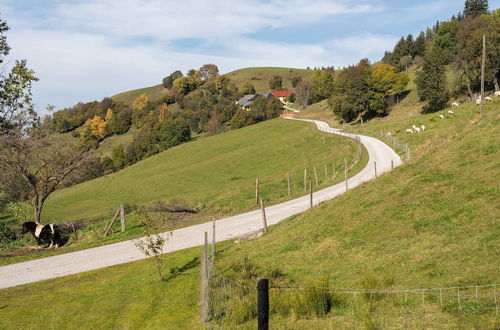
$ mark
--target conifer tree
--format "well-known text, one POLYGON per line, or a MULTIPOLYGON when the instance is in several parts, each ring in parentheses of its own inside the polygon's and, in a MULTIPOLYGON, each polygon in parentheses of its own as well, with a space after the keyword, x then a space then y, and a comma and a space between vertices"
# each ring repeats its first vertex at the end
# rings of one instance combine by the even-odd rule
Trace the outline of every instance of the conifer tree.
POLYGON ((484 14, 488 13, 488 0, 467 0, 465 1, 464 10, 464 16, 467 17, 471 16, 474 17, 484 14))
POLYGON ((427 102, 427 106, 424 108, 424 112, 434 112, 443 109, 446 105, 449 99, 449 93, 446 85, 445 68, 442 62, 442 57, 436 48, 426 52, 422 69, 417 75, 416 79, 418 95, 421 101, 427 102))

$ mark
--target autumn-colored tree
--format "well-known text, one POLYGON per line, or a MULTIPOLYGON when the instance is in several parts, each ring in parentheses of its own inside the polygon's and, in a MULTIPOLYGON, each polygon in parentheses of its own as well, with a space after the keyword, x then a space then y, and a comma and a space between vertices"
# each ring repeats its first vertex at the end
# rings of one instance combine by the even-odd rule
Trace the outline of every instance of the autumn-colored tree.
POLYGON ((158 115, 158 119, 159 123, 162 123, 172 117, 167 104, 163 104, 159 106, 158 109, 159 114, 158 115))
POLYGON ((197 79, 196 74, 192 76, 179 77, 173 82, 173 86, 180 94, 185 95, 189 93, 190 92, 195 90, 197 86, 197 79))
POLYGON ((333 79, 332 75, 328 72, 323 70, 317 70, 313 73, 312 80, 312 89, 311 102, 314 103, 319 102, 326 99, 331 95, 332 91, 332 87, 333 79))
POLYGON ((207 124, 207 134, 211 136, 216 135, 222 132, 222 118, 219 112, 215 111, 217 112, 213 112, 207 124))
POLYGON ((150 112, 151 102, 149 101, 149 97, 145 94, 141 94, 133 101, 132 110, 132 121, 134 125, 138 128, 142 127, 143 126, 145 122, 145 118, 148 114, 150 112))
POLYGON ((200 76, 201 80, 205 81, 206 80, 213 78, 219 75, 219 71, 217 65, 213 64, 206 64, 199 68, 200 76))
POLYGON ((305 80, 299 82, 296 88, 296 99, 299 104, 304 108, 309 104, 309 100, 312 92, 312 84, 309 80, 305 80))
POLYGON ((245 82, 239 86, 239 92, 245 95, 254 94, 256 93, 255 87, 249 82, 247 82, 249 81, 245 82))

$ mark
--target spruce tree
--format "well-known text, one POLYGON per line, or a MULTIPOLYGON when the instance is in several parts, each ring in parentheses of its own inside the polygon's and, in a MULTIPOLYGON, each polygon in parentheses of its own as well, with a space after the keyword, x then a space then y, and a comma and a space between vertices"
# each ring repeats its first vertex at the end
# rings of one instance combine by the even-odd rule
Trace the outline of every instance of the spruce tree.
POLYGON ((445 67, 442 62, 442 57, 439 53, 438 49, 433 49, 425 53, 423 66, 421 71, 417 73, 417 77, 416 79, 418 95, 421 101, 428 102, 423 112, 433 112, 438 111, 444 108, 449 100, 449 96, 446 84, 445 67))
POLYGON ((466 0, 465 2, 464 9, 464 13, 463 13, 465 17, 470 17, 468 16, 475 17, 484 14, 488 13, 488 0, 466 0))

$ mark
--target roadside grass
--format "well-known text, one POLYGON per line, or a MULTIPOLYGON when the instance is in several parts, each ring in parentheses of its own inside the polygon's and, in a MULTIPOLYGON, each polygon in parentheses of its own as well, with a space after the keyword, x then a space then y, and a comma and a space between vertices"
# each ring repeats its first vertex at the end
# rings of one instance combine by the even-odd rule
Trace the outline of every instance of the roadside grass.
MULTIPOLYGON (((258 176, 260 183, 260 195, 267 205, 275 204, 308 193, 304 189, 304 169, 307 169, 307 181, 313 181, 315 191, 343 180, 342 168, 345 157, 351 167, 349 174, 353 175, 363 168, 368 160, 364 147, 361 159, 356 161, 357 143, 349 139, 319 132, 312 124, 280 119, 276 119, 216 136, 203 138, 176 147, 144 160, 116 173, 55 192, 46 203, 42 219, 45 223, 62 221, 77 224, 79 220, 91 223, 78 231, 78 241, 72 234, 63 249, 35 251, 23 249, 36 243, 29 235, 18 241, 0 246, 0 265, 78 250, 143 236, 142 216, 135 208, 145 208, 155 212, 158 203, 179 205, 197 213, 177 213, 153 212, 148 214, 158 221, 167 221, 172 230, 255 209, 255 181, 258 176), (125 233, 117 232, 118 224, 108 237, 103 237, 104 230, 121 203, 126 205, 126 229, 125 233), (287 177, 290 173, 292 193, 288 196, 287 177), (315 167, 318 178, 318 186, 313 175, 315 167)), ((21 220, 9 219, 10 223, 17 229, 20 225, 21 220)))
MULTIPOLYGON (((261 238, 236 244, 228 242, 219 244, 215 268, 231 281, 253 287, 258 277, 269 277, 273 287, 314 287, 407 290, 498 283, 498 256, 500 252, 500 228, 498 223, 500 191, 500 178, 498 157, 499 115, 498 107, 488 109, 486 120, 480 120, 475 107, 463 106, 456 117, 437 122, 424 134, 408 137, 415 150, 410 161, 374 181, 363 184, 334 199, 269 228, 269 233, 261 238)), ((5 328, 74 327, 78 326, 106 328, 126 327, 169 328, 201 328, 197 313, 199 265, 162 284, 154 280, 154 268, 145 260, 77 275, 2 290, 0 297, 0 325, 5 328), (34 318, 22 317, 35 314, 34 318)), ((459 307, 454 294, 445 297, 442 309, 438 298, 411 296, 403 304, 389 295, 377 295, 373 300, 366 296, 357 296, 355 302, 361 317, 349 318, 352 295, 328 295, 319 291, 291 292, 272 289, 270 326, 277 329, 392 328, 498 328, 500 320, 494 311, 474 310, 477 305, 471 295, 462 297, 462 312, 452 312, 459 307), (329 309, 321 311, 326 300, 331 303, 329 309), (405 314, 424 310, 423 314, 405 314)), ((227 291, 231 304, 222 304, 233 318, 221 320, 224 328, 255 329, 255 291, 249 291, 238 299, 231 299, 231 291, 227 291)), ((181 268, 200 255, 200 247, 166 255, 168 266, 181 268)), ((393 129, 409 123, 393 123, 393 129)))
POLYGON ((245 82, 251 83, 255 88, 257 93, 270 92, 269 82, 275 74, 282 77, 282 82, 283 88, 287 90, 292 88, 291 81, 293 77, 298 76, 305 80, 306 79, 311 79, 314 70, 292 68, 270 67, 249 67, 224 74, 238 87, 245 82))

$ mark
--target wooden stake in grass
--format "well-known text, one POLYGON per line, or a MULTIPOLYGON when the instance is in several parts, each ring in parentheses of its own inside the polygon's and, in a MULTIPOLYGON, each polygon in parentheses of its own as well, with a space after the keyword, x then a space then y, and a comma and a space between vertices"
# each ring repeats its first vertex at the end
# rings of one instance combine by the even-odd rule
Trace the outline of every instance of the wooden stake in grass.
POLYGON ((212 257, 211 264, 213 267, 215 257, 216 243, 216 236, 215 232, 216 226, 216 221, 214 216, 213 218, 212 235, 212 257))
POLYGON ((262 200, 263 199, 260 199, 261 211, 262 213, 263 229, 264 234, 267 233, 267 221, 265 209, 264 204, 262 200))
POLYGON ((348 171, 347 166, 347 162, 345 158, 344 160, 345 167, 344 171, 345 179, 346 192, 348 189, 348 184, 347 173, 348 171))
POLYGON ((307 169, 304 169, 304 191, 308 190, 307 189, 307 169))
POLYGON ((313 193, 312 182, 310 182, 310 208, 313 208, 313 193))
POLYGON ((114 216, 112 220, 105 231, 104 236, 105 238, 109 233, 109 232, 117 218, 120 212, 120 210, 118 210, 114 216))
POLYGON ((376 162, 374 162, 374 166, 375 178, 377 178, 377 169, 376 162))
POLYGON ((204 241, 205 243, 202 252, 200 260, 200 286, 199 307, 200 319, 204 324, 207 320, 207 316, 208 306, 207 302, 208 288, 208 263, 207 259, 208 255, 208 242, 207 231, 204 234, 204 241))
POLYGON ((259 178, 256 178, 256 182, 255 199, 255 205, 258 205, 259 199, 259 178))
POLYGON ((316 186, 320 185, 318 183, 318 178, 317 174, 316 167, 313 167, 315 179, 316 186))
POLYGON ((120 207, 120 220, 121 228, 121 232, 124 232, 125 230, 125 216, 123 203, 120 207))
POLYGON ((72 225, 73 232, 75 236, 75 241, 78 241, 78 236, 77 231, 75 227, 75 225, 73 222, 72 225))
POLYGON ((483 114, 485 98, 484 90, 485 70, 486 49, 486 38, 484 33, 483 36, 483 42, 482 55, 481 76, 481 90, 480 111, 480 117, 483 118, 483 114))
POLYGON ((288 195, 291 195, 291 182, 290 175, 288 172, 287 176, 288 190, 288 195))
POLYGON ((325 182, 329 181, 328 180, 328 173, 327 166, 325 163, 324 167, 325 171, 325 182))
POLYGON ((391 170, 395 169, 394 168, 394 162, 395 161, 391 160, 391 170))

